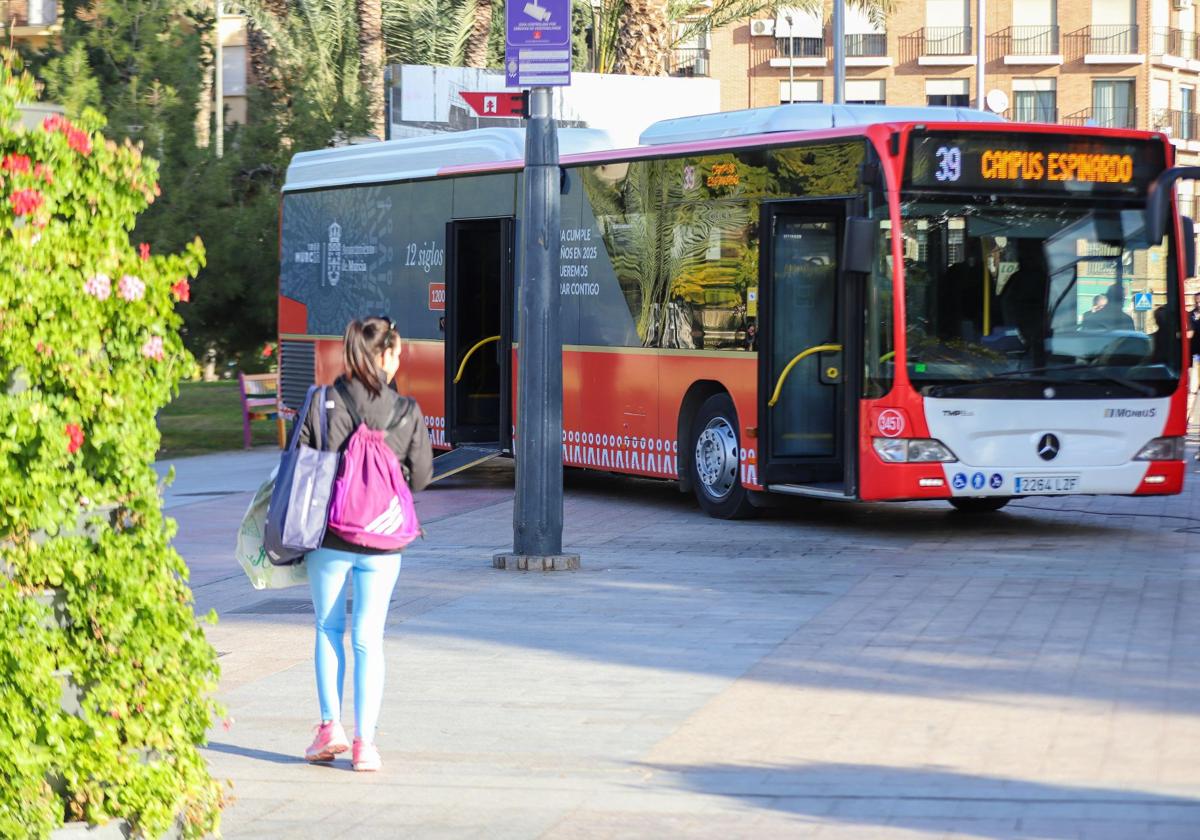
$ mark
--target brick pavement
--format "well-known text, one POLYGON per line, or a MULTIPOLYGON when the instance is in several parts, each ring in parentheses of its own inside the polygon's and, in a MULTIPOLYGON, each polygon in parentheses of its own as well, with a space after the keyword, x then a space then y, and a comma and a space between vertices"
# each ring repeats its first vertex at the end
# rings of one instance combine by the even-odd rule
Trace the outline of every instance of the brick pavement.
POLYGON ((1200 836, 1200 606, 1200 492, 1167 499, 1024 500, 993 517, 969 521, 940 504, 847 506, 801 502, 745 524, 709 521, 668 484, 569 472, 566 545, 583 553, 584 571, 543 575, 494 571, 488 558, 511 542, 511 473, 504 463, 457 477, 421 496, 430 538, 408 553, 388 622, 388 687, 379 739, 388 766, 374 778, 298 761, 316 714, 305 591, 253 592, 228 556, 231 534, 249 495, 183 496, 190 478, 223 465, 182 462, 173 506, 200 610, 216 607, 223 618, 210 632, 224 668, 220 694, 234 724, 214 729, 208 755, 216 774, 233 780, 235 800, 224 818, 227 837, 619 837, 634 836, 876 838, 1194 838, 1200 836))

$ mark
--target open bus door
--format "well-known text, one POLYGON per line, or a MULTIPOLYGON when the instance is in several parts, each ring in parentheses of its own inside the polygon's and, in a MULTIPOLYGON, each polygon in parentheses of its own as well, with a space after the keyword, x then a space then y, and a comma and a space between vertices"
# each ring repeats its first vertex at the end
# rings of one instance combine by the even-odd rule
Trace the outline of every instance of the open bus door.
POLYGON ((861 275, 848 272, 844 264, 849 202, 803 200, 765 203, 762 211, 763 249, 760 262, 759 341, 759 467, 761 480, 772 491, 828 498, 854 498, 857 492, 856 460, 861 333, 861 275))
POLYGON ((445 400, 446 438, 456 449, 435 459, 435 481, 496 456, 511 446, 511 422, 514 224, 511 218, 457 220, 447 224, 447 270, 445 342, 445 400))

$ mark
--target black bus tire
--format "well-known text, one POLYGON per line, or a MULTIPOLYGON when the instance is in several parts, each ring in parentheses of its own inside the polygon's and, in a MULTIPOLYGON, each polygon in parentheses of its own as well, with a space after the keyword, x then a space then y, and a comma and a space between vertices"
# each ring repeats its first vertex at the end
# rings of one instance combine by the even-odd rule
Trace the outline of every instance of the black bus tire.
POLYGON ((711 517, 723 519, 749 518, 757 514, 757 509, 752 505, 749 494, 740 482, 740 445, 736 410, 730 397, 723 392, 709 397, 701 406, 694 418, 691 429, 689 468, 692 488, 701 509, 711 517))
POLYGON ((972 514, 987 513, 998 511, 1007 505, 1011 499, 1007 497, 974 497, 950 498, 949 503, 959 512, 972 514))

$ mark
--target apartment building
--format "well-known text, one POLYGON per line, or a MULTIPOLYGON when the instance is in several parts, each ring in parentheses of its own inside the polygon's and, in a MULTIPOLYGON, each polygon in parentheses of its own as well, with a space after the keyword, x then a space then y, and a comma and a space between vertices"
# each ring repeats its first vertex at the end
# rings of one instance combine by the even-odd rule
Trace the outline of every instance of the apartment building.
MULTIPOLYGON (((988 0, 984 23, 985 92, 1004 115, 1014 120, 1144 128, 1163 131, 1171 137, 1180 163, 1200 164, 1200 122, 1196 88, 1200 87, 1200 46, 1194 0, 988 0)), ((885 26, 875 26, 860 10, 845 9, 846 102, 905 105, 974 105, 976 101, 976 57, 979 22, 975 0, 899 0, 885 26)), ((727 110, 795 102, 832 102, 831 0, 819 11, 794 10, 730 24, 678 49, 673 65, 681 73, 710 75, 721 80, 722 107, 727 110)), ((1194 210, 1195 198, 1191 194, 1181 197, 1186 212, 1194 210)))
POLYGON ((0 23, 3 41, 15 45, 24 45, 36 49, 44 46, 57 37, 61 31, 61 17, 58 0, 8 0, 3 5, 3 19, 0 23))

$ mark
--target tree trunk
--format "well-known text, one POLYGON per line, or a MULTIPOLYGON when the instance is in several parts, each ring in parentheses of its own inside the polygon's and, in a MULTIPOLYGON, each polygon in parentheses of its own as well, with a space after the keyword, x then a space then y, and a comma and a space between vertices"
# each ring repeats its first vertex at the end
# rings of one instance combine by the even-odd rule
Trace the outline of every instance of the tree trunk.
MULTIPOLYGON (((195 129, 197 148, 206 148, 211 144, 214 97, 214 56, 213 45, 210 38, 202 38, 200 49, 201 82, 197 102, 197 109, 195 129)), ((217 29, 214 23, 214 34, 217 29)))
POLYGON ((487 67, 488 42, 491 30, 493 11, 493 0, 476 0, 472 28, 465 47, 464 61, 467 67, 483 68, 487 67))
MULTIPOLYGON (((272 100, 279 102, 285 101, 286 96, 285 86, 271 56, 274 45, 264 31, 256 26, 252 18, 247 18, 247 43, 251 77, 249 82, 255 86, 272 94, 272 100)), ((274 18, 281 21, 286 20, 287 10, 286 0, 264 0, 263 4, 267 12, 274 18)))
POLYGON ((614 73, 642 76, 661 76, 667 73, 667 56, 671 40, 666 1, 662 0, 628 0, 620 21, 614 65, 614 73))
POLYGON ((384 64, 384 45, 382 27, 382 9, 381 0, 356 0, 360 62, 360 83, 367 98, 370 132, 380 139, 385 139, 386 133, 384 98, 385 94, 383 74, 384 64))

